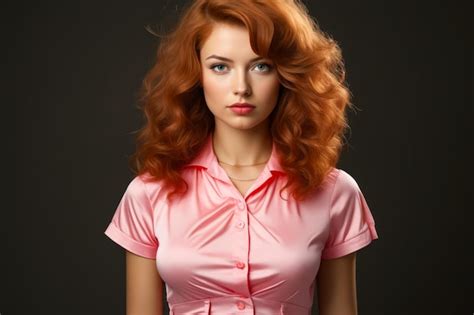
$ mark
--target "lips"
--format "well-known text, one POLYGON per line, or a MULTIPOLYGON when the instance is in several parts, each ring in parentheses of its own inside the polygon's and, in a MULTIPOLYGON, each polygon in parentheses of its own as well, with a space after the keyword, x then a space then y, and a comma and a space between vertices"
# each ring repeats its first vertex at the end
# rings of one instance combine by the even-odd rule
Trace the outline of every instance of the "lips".
POLYGON ((255 106, 251 104, 247 103, 235 103, 231 105, 228 107, 235 108, 255 108, 255 106))
POLYGON ((255 108, 255 106, 247 103, 235 103, 234 105, 228 106, 231 111, 238 115, 246 115, 252 112, 255 108))

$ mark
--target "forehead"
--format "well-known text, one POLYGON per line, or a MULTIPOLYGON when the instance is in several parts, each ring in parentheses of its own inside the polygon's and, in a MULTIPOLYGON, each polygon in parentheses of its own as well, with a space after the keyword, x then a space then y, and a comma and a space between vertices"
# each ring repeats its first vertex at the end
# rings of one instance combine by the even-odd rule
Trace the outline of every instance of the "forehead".
POLYGON ((247 29, 242 26, 237 26, 225 24, 215 24, 213 28, 212 32, 202 45, 201 54, 201 58, 207 58, 210 54, 215 54, 232 59, 241 57, 252 58, 258 56, 252 50, 247 29))

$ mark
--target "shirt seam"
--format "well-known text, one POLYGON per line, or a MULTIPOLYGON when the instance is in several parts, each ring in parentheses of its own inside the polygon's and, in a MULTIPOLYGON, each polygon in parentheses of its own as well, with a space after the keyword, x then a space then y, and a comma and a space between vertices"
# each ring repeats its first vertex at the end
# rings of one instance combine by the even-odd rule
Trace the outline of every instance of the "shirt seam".
POLYGON ((332 217, 332 211, 331 211, 333 207, 333 200, 336 188, 341 171, 342 170, 338 170, 334 183, 331 194, 330 198, 329 207, 329 218, 331 221, 332 217))
POLYGON ((354 240, 355 239, 366 233, 370 228, 369 224, 367 223, 366 222, 367 226, 363 231, 352 237, 332 246, 333 247, 325 248, 327 250, 333 249, 346 244, 353 242, 354 240))
POLYGON ((143 187, 144 191, 144 193, 148 202, 149 207, 151 211, 152 222, 153 228, 153 232, 156 240, 157 238, 157 236, 155 234, 155 210, 152 204, 151 200, 149 196, 148 191, 146 184, 141 178, 142 177, 138 176, 138 179, 141 183, 143 187))
POLYGON ((321 254, 322 259, 332 259, 336 258, 341 257, 348 254, 348 253, 352 253, 370 244, 373 240, 378 238, 372 237, 371 226, 376 227, 372 224, 367 224, 368 226, 364 231, 353 237, 329 248, 324 249, 321 254), (347 254, 340 255, 341 251, 347 254), (367 235, 367 238, 362 237, 367 235), (348 248, 351 251, 347 252, 348 248))
POLYGON ((104 233, 106 235, 110 238, 116 243, 133 253, 145 256, 149 258, 155 259, 153 255, 149 255, 150 252, 156 252, 157 248, 152 245, 142 243, 136 240, 126 233, 122 231, 116 223, 112 221, 108 228, 104 233))

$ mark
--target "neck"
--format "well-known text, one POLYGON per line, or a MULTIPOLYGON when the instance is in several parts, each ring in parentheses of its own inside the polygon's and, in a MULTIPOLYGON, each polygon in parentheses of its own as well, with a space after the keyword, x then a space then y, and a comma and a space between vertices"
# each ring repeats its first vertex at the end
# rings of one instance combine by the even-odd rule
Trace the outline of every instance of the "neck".
POLYGON ((216 127, 216 129, 213 134, 213 149, 218 160, 222 162, 234 165, 251 165, 267 161, 270 157, 272 148, 272 140, 270 132, 267 128, 262 128, 259 130, 242 130, 230 128, 224 130, 216 127))

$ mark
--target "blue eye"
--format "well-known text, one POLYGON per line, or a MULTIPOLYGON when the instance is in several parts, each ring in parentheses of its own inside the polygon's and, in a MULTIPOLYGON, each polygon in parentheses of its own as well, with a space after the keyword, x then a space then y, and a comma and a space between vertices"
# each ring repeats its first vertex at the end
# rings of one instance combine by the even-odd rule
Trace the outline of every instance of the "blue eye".
MULTIPOLYGON (((258 63, 260 64, 255 64, 257 65, 253 68, 259 68, 257 67, 261 66, 265 67, 262 69, 261 67, 256 71, 259 72, 270 72, 272 68, 272 66, 266 63, 258 63), (265 68, 266 66, 266 70, 265 68)), ((223 64, 215 64, 211 66, 210 65, 210 69, 218 73, 220 73, 224 72, 224 71, 227 66, 223 64), (218 68, 219 67, 221 68, 218 68)))
POLYGON ((261 64, 257 64, 257 66, 263 65, 263 66, 267 67, 267 71, 270 71, 271 70, 271 66, 269 64, 265 63, 259 63, 261 64))
MULTIPOLYGON (((225 65, 221 64, 214 64, 216 65, 212 65, 210 68, 210 69, 215 70, 216 67, 227 67, 225 65)), ((215 71, 218 72, 223 72, 221 71, 215 71)))

